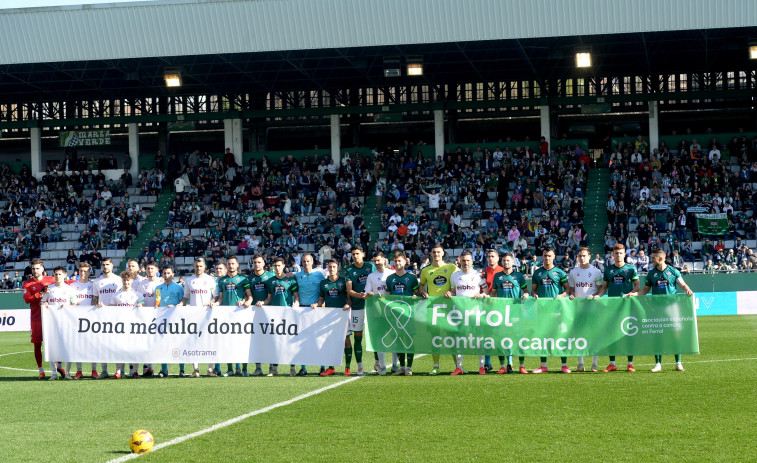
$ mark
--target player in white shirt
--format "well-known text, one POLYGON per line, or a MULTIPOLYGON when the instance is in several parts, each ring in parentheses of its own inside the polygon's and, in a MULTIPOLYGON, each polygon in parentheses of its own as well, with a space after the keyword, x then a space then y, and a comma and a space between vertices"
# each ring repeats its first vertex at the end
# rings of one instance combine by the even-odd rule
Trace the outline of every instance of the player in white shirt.
MULTIPOLYGON (((42 307, 47 308, 53 307, 57 308, 68 305, 72 305, 75 301, 75 294, 73 290, 65 281, 67 277, 67 272, 64 267, 58 266, 53 271, 55 282, 48 286, 47 290, 43 295, 41 299, 42 307)), ((56 368, 56 362, 50 360, 50 364, 52 373, 51 380, 57 379, 56 368)), ((65 379, 73 379, 70 375, 70 362, 68 362, 65 371, 65 379)))
MULTIPOLYGON (((122 288, 122 279, 113 273, 113 263, 111 258, 105 258, 102 262, 102 275, 93 281, 93 292, 92 305, 97 306, 110 306, 112 299, 116 292, 122 288)), ((110 376, 108 372, 106 363, 101 363, 101 372, 97 379, 104 379, 110 376)))
MULTIPOLYGON (((147 263, 146 270, 147 277, 138 276, 139 268, 138 261, 131 259, 127 265, 127 269, 131 274, 135 276, 132 286, 137 293, 142 295, 144 301, 143 304, 147 307, 156 307, 155 289, 159 286, 164 283, 164 279, 158 276, 158 264, 155 262, 147 263)), ((148 377, 153 375, 153 365, 149 363, 143 365, 143 375, 148 377)), ((134 369, 134 365, 130 365, 130 370, 129 375, 131 376, 138 371, 134 369)))
MULTIPOLYGON (((210 306, 213 301, 218 295, 219 291, 215 278, 205 273, 206 265, 205 259, 200 257, 195 259, 194 264, 194 274, 184 279, 184 296, 180 304, 195 307, 203 307, 210 306)), ((208 376, 216 376, 213 370, 214 364, 208 364, 208 376)), ((199 376, 199 364, 193 363, 195 377, 199 376)))
MULTIPOLYGON (((450 281, 451 283, 451 289, 444 295, 447 297, 457 296, 477 298, 484 297, 489 297, 489 292, 486 280, 481 277, 481 273, 473 269, 473 258, 470 252, 466 251, 461 254, 459 259, 461 269, 451 275, 450 281)), ((450 375, 460 375, 464 373, 463 366, 463 355, 456 355, 456 368, 450 375)), ((479 374, 486 375, 485 364, 485 355, 479 355, 479 374)))
MULTIPOLYGON (((603 284, 603 272, 590 264, 591 255, 588 247, 580 247, 577 256, 578 266, 570 270, 568 277, 569 291, 568 290, 570 299, 581 298, 595 298, 600 297, 600 289, 603 284)), ((584 361, 583 356, 579 356, 576 371, 581 372, 585 371, 584 361)), ((598 356, 592 356, 592 361, 591 372, 598 372, 598 356)))
MULTIPOLYGON (((132 287, 134 276, 128 271, 123 271, 120 276, 122 280, 122 289, 116 292, 111 299, 110 305, 116 307, 125 307, 132 308, 144 306, 141 293, 137 293, 132 287)), ((116 372, 113 377, 115 379, 121 379, 124 371, 124 363, 116 363, 116 372)), ((138 378, 136 371, 133 375, 134 378, 138 378)), ((98 306, 103 306, 102 302, 98 302, 98 306)))
MULTIPOLYGON (((385 266, 387 261, 383 253, 380 251, 374 254, 372 260, 377 270, 368 275, 364 292, 369 295, 386 295, 386 281, 388 276, 396 273, 385 266)), ((385 356, 385 352, 377 352, 377 364, 373 367, 379 375, 386 375, 387 371, 386 369, 385 356)), ((392 353, 392 367, 391 372, 394 373, 399 370, 399 362, 397 353, 392 353)))
MULTIPOLYGON (((91 273, 91 267, 89 263, 85 262, 81 262, 79 265, 79 280, 71 283, 70 285, 74 292, 74 305, 91 306, 94 295, 93 288, 93 282, 89 280, 91 273)), ((82 362, 76 362, 77 372, 73 379, 82 379, 82 362)), ((96 363, 91 363, 92 378, 97 379, 98 375, 96 363)))

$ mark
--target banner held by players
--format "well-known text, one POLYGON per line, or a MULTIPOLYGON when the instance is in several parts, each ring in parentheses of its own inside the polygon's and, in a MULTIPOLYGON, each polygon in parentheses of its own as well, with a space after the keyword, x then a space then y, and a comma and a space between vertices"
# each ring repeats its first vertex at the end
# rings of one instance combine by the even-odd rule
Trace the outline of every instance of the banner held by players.
POLYGON ((391 352, 541 356, 690 354, 699 352, 697 326, 692 297, 681 295, 659 295, 630 298, 571 299, 520 299, 486 298, 482 299, 433 297, 423 299, 398 296, 369 296, 366 306, 367 340, 369 350, 391 352))
POLYGON ((169 308, 140 307, 136 308, 65 306, 61 308, 47 308, 42 311, 46 360, 86 362, 96 362, 211 363, 220 361, 238 363, 323 364, 341 365, 349 313, 340 309, 317 308, 293 308, 265 306, 253 308, 218 306, 213 308, 184 306, 169 308))

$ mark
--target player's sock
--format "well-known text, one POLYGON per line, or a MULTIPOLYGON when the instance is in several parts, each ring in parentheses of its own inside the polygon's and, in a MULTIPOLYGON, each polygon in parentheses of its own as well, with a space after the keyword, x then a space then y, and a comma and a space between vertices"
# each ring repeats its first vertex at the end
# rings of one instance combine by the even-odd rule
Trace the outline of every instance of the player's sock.
POLYGON ((233 369, 233 364, 231 363, 227 363, 227 371, 231 371, 231 372, 235 371, 233 369))
MULTIPOLYGON (((77 372, 82 372, 82 363, 80 362, 76 362, 77 372)), ((69 366, 70 368, 70 364, 69 362, 69 366)))
POLYGON ((457 368, 463 369, 463 356, 459 354, 453 356, 457 368))
POLYGON ((480 368, 484 367, 487 363, 487 357, 489 360, 490 363, 490 356, 481 356, 480 354, 479 359, 479 368, 480 368))
POLYGON ((579 367, 584 365, 584 358, 583 356, 579 356, 577 357, 578 361, 578 365, 579 367))
POLYGON ((614 356, 609 356, 610 364, 615 365, 615 363, 616 357, 614 356))
POLYGON ((507 358, 504 356, 498 356, 498 359, 500 363, 500 366, 506 366, 505 359, 507 358))
POLYGON ((399 364, 400 368, 404 368, 405 366, 406 354, 404 353, 400 353, 399 355, 398 353, 399 364))
POLYGON ((39 368, 38 366, 38 369, 40 373, 44 373, 44 369, 41 365, 39 368))
POLYGON ((54 361, 50 361, 49 364, 50 364, 50 368, 52 373, 57 374, 57 370, 56 365, 54 361))
POLYGON ((598 356, 593 356, 592 359, 592 369, 596 370, 598 365, 598 356))
POLYGON ((255 366, 256 370, 262 370, 262 364, 260 363, 255 363, 255 366))
POLYGON ((301 365, 301 366, 302 371, 306 372, 304 373, 307 374, 307 370, 306 365, 301 365))
POLYGON ((435 370, 439 368, 440 360, 440 354, 432 354, 432 358, 435 370))
POLYGON ((681 363, 682 359, 682 358, 681 354, 675 354, 674 357, 676 363, 681 363))
POLYGON ((374 355, 374 360, 377 364, 379 361, 379 353, 375 352, 373 353, 374 355))
POLYGON ((180 363, 179 365, 180 371, 180 373, 184 373, 185 369, 184 368, 184 363, 180 363))
POLYGON ((215 366, 215 370, 220 373, 221 373, 221 365, 220 363, 216 363, 215 366))
POLYGON ((362 363, 363 350, 362 341, 362 335, 358 336, 359 335, 354 335, 354 339, 353 348, 355 357, 358 364, 362 363))
POLYGON ((484 355, 484 365, 487 365, 491 367, 491 357, 490 355, 486 355, 485 357, 484 355))
POLYGON ((349 368, 351 363, 353 352, 353 348, 351 347, 345 347, 344 350, 346 366, 346 368, 349 368))
POLYGON ((108 374, 108 364, 106 363, 101 363, 101 371, 104 375, 107 374, 108 374))
POLYGON ((398 366, 398 354, 393 352, 392 355, 392 366, 394 367, 398 366))
POLYGON ((247 372, 248 370, 248 364, 246 363, 242 365, 242 370, 243 372, 247 372))
POLYGON ((561 357, 561 361, 563 366, 566 366, 567 364, 567 357, 561 357))
POLYGON ((627 355, 628 360, 628 364, 633 364, 634 355, 633 357, 633 355, 629 355, 628 357, 627 355))
POLYGON ((414 354, 412 353, 408 353, 407 356, 407 367, 408 369, 412 368, 414 358, 414 354))
POLYGON ((42 368, 42 361, 43 359, 41 346, 42 346, 41 342, 39 343, 34 343, 34 353, 35 359, 37 363, 38 368, 42 368))
POLYGON ((660 364, 661 364, 662 360, 662 355, 656 354, 655 356, 654 354, 655 363, 660 364))
POLYGON ((547 368, 547 357, 540 357, 541 367, 547 368))
POLYGON ((512 365, 512 357, 513 356, 509 355, 507 357, 507 363, 508 365, 512 365))
POLYGON ((381 352, 379 353, 374 353, 378 355, 376 355, 376 360, 379 365, 381 368, 385 368, 386 366, 385 352, 381 352))

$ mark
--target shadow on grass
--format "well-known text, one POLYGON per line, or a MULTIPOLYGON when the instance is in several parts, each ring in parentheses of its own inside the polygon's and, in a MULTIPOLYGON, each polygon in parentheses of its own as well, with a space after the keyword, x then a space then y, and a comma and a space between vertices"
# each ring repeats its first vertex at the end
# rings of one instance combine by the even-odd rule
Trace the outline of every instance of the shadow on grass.
POLYGON ((41 380, 37 377, 29 376, 16 377, 12 377, 2 376, 4 377, 0 377, 0 382, 6 382, 29 381, 38 381, 40 382, 49 380, 49 376, 48 375, 45 379, 41 380))
POLYGON ((123 450, 115 450, 109 452, 110 454, 119 455, 129 454, 133 453, 131 451, 123 450))

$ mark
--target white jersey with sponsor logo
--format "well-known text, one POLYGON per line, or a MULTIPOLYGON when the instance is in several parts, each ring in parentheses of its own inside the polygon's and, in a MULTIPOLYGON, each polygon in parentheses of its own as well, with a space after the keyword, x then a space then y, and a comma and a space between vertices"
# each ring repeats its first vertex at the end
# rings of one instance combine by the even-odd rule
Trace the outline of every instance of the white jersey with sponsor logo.
POLYGON ((603 273, 593 265, 585 269, 579 266, 570 270, 568 277, 569 287, 574 288, 575 297, 582 298, 598 294, 599 290, 599 285, 603 284, 603 273))
POLYGON ((216 280, 211 276, 203 273, 200 277, 193 275, 184 279, 184 296, 188 301, 188 305, 193 306, 207 306, 219 293, 216 280))
POLYGON ((74 298, 78 305, 91 306, 94 294, 93 285, 92 281, 83 282, 77 281, 70 284, 71 287, 75 294, 74 298))
POLYGON ((458 296, 474 297, 482 292, 482 287, 486 286, 486 281, 481 276, 480 272, 471 269, 471 271, 467 273, 460 270, 452 274, 450 281, 453 288, 455 288, 455 294, 458 296))
POLYGON ((143 300, 141 294, 133 290, 134 289, 127 291, 122 289, 113 295, 110 302, 109 306, 126 307, 136 307, 137 304, 143 300))
POLYGON ((371 292, 383 295, 387 294, 386 293, 386 282, 388 277, 396 272, 395 271, 385 268, 383 272, 376 271, 370 274, 369 275, 366 282, 365 291, 366 293, 371 292))
POLYGON ((93 281, 93 292, 94 296, 98 297, 98 302, 105 306, 112 305, 111 302, 113 297, 122 287, 122 278, 114 274, 109 277, 102 276, 93 281))
POLYGON ((150 280, 146 278, 142 278, 138 286, 136 282, 132 284, 135 291, 142 294, 144 298, 144 305, 147 307, 155 307, 155 289, 160 285, 164 283, 164 280, 161 278, 157 278, 154 280, 150 280))
POLYGON ((69 285, 64 283, 61 287, 54 284, 48 286, 47 292, 43 295, 42 300, 43 302, 47 302, 50 306, 59 307, 66 305, 71 305, 75 300, 75 294, 73 290, 69 285))

